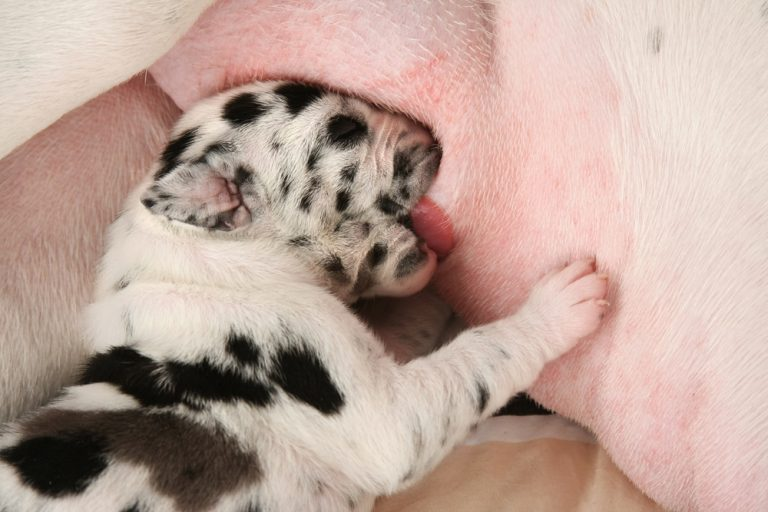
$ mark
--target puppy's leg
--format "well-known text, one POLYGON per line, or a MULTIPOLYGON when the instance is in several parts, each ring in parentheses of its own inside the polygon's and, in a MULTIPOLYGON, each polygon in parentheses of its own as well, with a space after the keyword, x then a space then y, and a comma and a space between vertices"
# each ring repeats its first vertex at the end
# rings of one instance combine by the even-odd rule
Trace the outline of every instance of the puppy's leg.
POLYGON ((535 379, 545 364, 567 351, 581 338, 591 333, 599 324, 607 304, 603 299, 607 288, 606 278, 595 273, 592 261, 580 261, 547 276, 536 286, 525 304, 515 315, 462 333, 453 342, 425 358, 415 360, 402 367, 401 375, 396 384, 399 390, 398 407, 411 424, 414 441, 412 464, 402 478, 401 487, 416 481, 441 460, 453 446, 464 438, 472 427, 504 405, 512 395, 528 387, 535 379))
POLYGON ((339 375, 346 402, 337 415, 313 422, 313 429, 285 432, 307 450, 315 453, 318 459, 332 466, 333 473, 342 473, 358 488, 369 494, 389 494, 414 482, 439 462, 474 426, 504 404, 513 394, 529 386, 546 363, 570 349, 578 339, 591 333, 598 325, 605 309, 606 278, 595 273, 592 261, 580 261, 547 276, 535 287, 528 300, 515 315, 462 333, 448 345, 424 357, 399 366, 389 358, 370 359, 367 366, 361 367, 335 361, 342 372, 354 372, 355 376, 339 375), (352 382, 357 387, 353 390, 348 387, 352 382))

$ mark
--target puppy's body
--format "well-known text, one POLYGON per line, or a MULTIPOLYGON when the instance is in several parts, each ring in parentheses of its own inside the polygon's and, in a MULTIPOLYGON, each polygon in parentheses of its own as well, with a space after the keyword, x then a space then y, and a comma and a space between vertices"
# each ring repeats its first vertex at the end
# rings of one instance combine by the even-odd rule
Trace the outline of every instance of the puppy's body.
POLYGON ((435 268, 435 254, 421 245, 408 227, 408 211, 426 191, 440 156, 429 134, 409 121, 354 100, 298 84, 268 83, 247 86, 207 100, 184 116, 153 174, 133 193, 111 231, 94 301, 87 314, 87 333, 96 350, 79 381, 52 404, 12 426, 0 441, 0 507, 15 511, 50 510, 222 511, 369 510, 375 497, 407 486, 428 471, 477 423, 531 383, 545 362, 561 354, 598 325, 606 283, 588 262, 579 262, 546 277, 517 315, 462 333, 447 347, 399 366, 345 304, 364 296, 413 294, 425 285, 435 268))

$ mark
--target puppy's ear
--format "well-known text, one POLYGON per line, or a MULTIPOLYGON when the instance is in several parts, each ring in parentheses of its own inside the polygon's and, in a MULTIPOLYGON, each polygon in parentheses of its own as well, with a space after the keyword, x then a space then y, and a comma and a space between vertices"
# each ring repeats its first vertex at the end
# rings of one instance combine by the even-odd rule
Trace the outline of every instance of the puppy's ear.
POLYGON ((250 224, 263 203, 261 193, 260 185, 252 170, 245 165, 220 161, 213 165, 206 161, 180 164, 170 172, 156 174, 153 185, 141 196, 141 202, 150 212, 178 221, 200 227, 225 231, 230 231, 250 224))

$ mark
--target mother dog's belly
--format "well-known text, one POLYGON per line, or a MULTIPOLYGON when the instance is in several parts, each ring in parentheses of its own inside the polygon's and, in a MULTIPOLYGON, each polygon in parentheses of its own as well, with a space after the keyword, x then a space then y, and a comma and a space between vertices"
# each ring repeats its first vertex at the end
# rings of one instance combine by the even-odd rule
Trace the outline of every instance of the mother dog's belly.
POLYGON ((439 290, 471 321, 483 322, 513 311, 537 276, 559 262, 593 252, 614 281, 612 313, 598 335, 549 367, 532 390, 533 397, 592 428, 626 474, 655 499, 675 510, 762 510, 768 507, 768 345, 768 180, 764 171, 768 154, 767 24, 755 2, 750 8, 723 7, 723 13, 696 11, 642 13, 584 10, 547 14, 547 20, 507 4, 499 23, 497 71, 484 93, 492 99, 480 105, 466 126, 446 128, 446 146, 454 133, 472 132, 476 146, 463 148, 460 155, 448 151, 432 195, 453 220, 457 247, 438 275, 439 290))

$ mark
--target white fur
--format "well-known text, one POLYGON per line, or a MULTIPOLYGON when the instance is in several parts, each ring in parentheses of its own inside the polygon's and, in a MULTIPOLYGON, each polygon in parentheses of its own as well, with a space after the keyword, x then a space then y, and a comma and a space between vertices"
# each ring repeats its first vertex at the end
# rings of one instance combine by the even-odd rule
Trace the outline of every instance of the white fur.
POLYGON ((35 0, 28 2, 12 2, 7 0, 0 3, 0 81, 0 93, 7 122, 0 127, 0 158, 64 114, 144 69, 167 51, 213 1, 209 0, 175 1, 140 0, 128 2, 112 1, 74 0, 60 3, 35 0))
POLYGON ((120 410, 139 407, 139 402, 128 395, 121 393, 112 386, 105 383, 94 383, 85 385, 75 386, 67 388, 63 395, 55 400, 55 406, 60 409, 77 410, 120 410))

